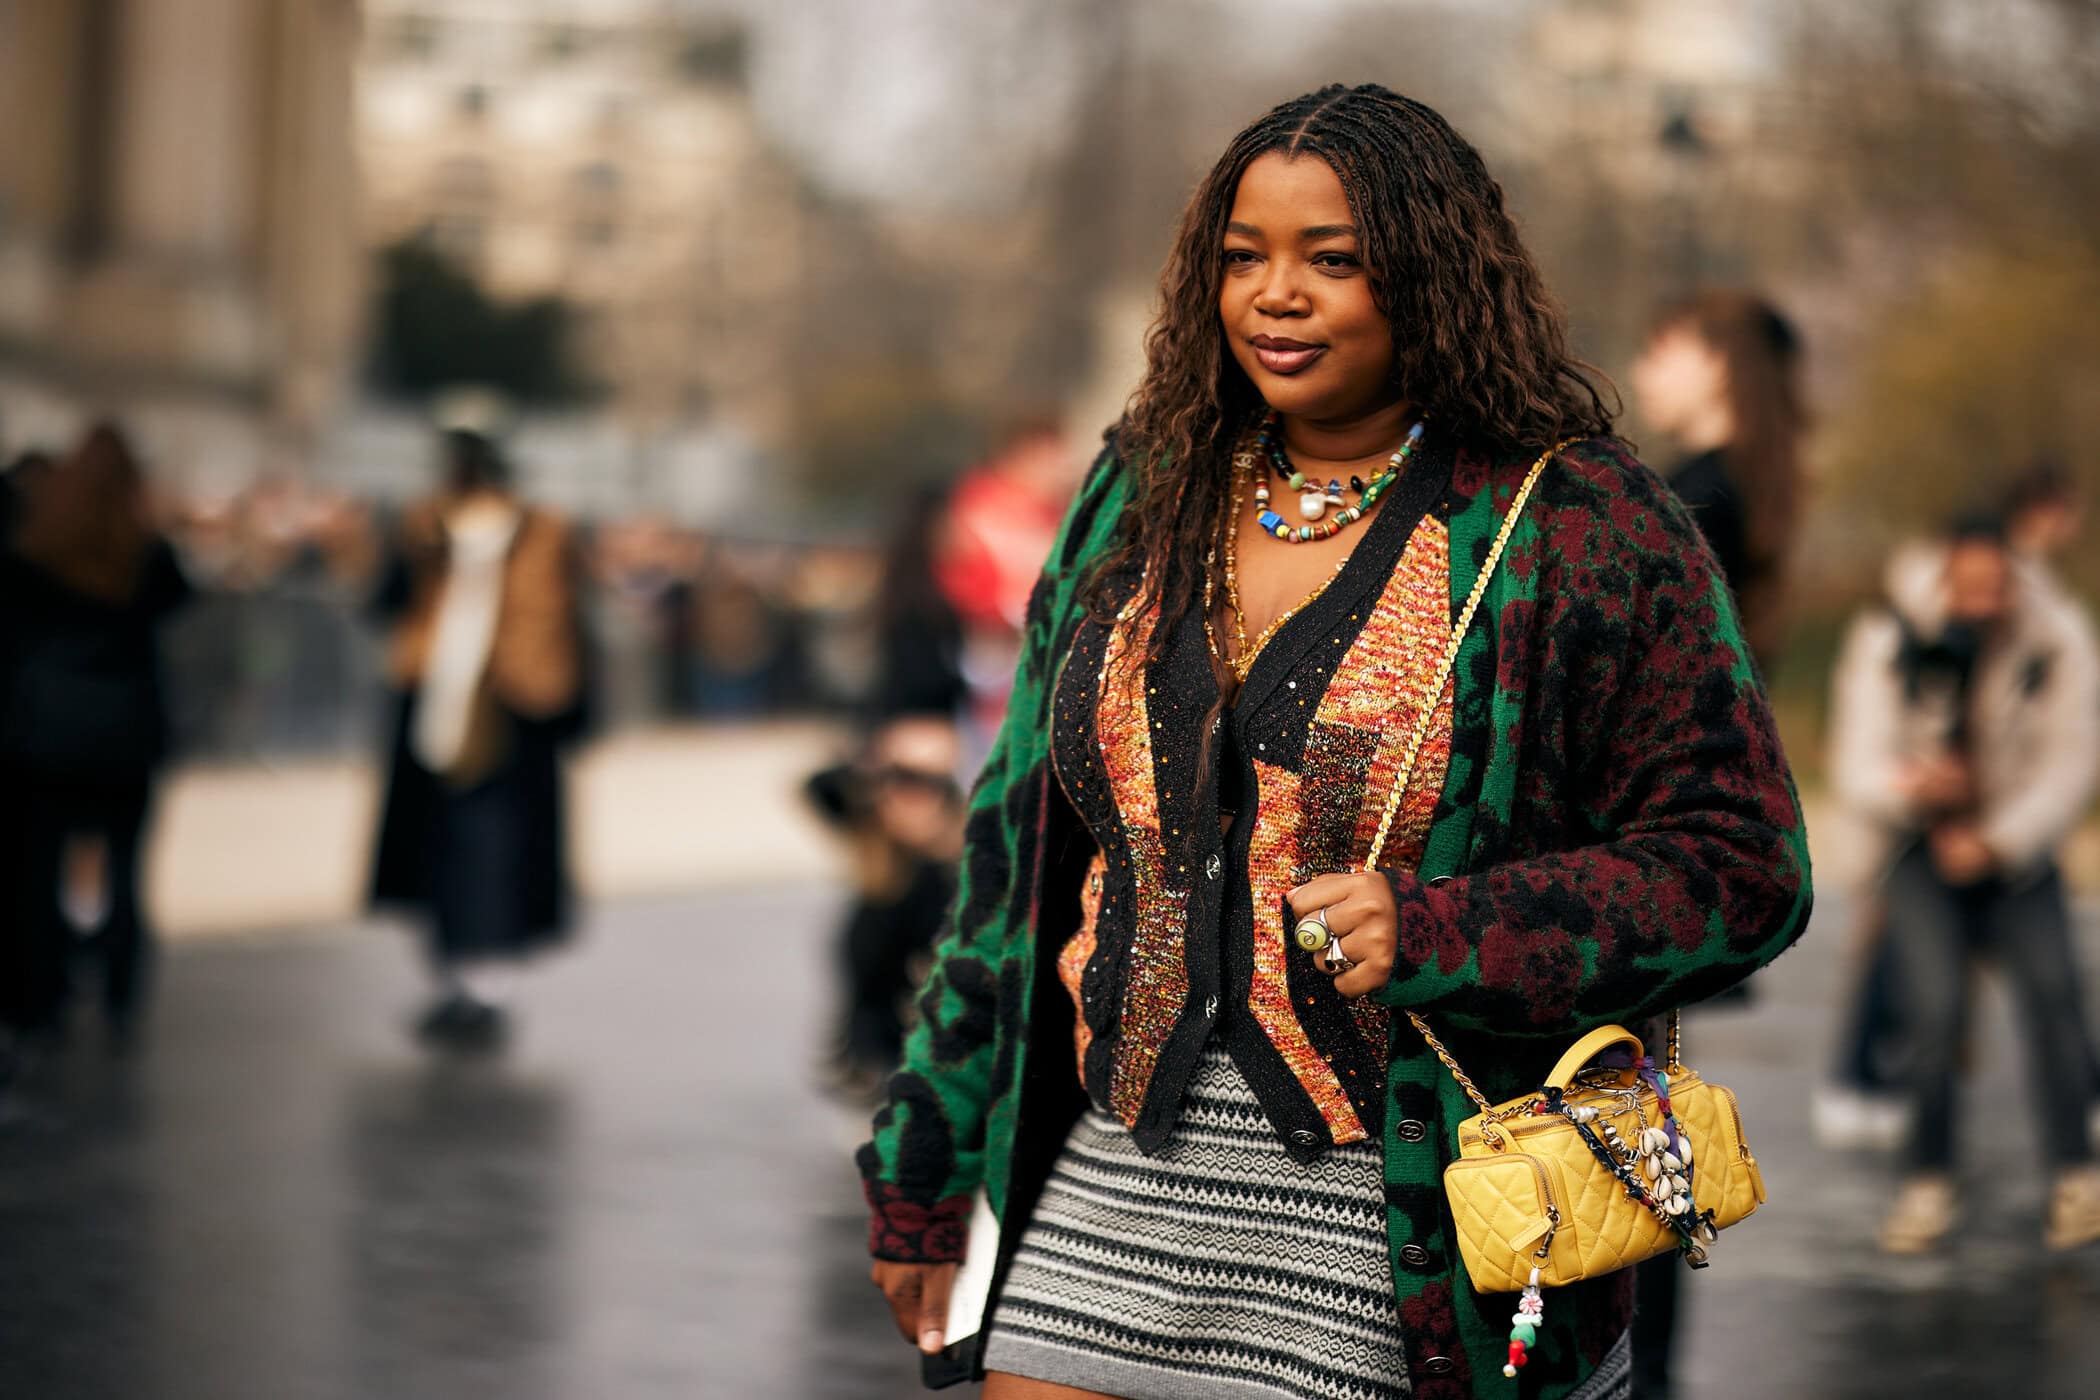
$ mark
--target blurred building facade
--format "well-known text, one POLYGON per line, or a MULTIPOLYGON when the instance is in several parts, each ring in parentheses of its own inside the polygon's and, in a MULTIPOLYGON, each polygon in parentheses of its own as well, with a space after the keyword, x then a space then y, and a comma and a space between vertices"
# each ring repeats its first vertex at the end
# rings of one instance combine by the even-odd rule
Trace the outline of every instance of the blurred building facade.
POLYGON ((0 431, 9 445, 66 434, 83 411, 118 411, 135 421, 150 448, 195 486, 242 481, 303 454, 337 407, 356 356, 363 266, 351 218, 356 195, 348 119, 360 9, 354 0, 0 0, 0 230, 0 431))
POLYGON ((580 369, 607 389, 609 409, 624 425, 660 433, 719 416, 761 442, 780 438, 792 400, 780 372, 795 324, 776 312, 806 281, 810 217, 801 179, 763 138, 745 85, 746 39, 741 28, 656 0, 368 0, 355 132, 367 197, 364 237, 374 248, 424 237, 499 299, 557 296, 573 310, 580 369))

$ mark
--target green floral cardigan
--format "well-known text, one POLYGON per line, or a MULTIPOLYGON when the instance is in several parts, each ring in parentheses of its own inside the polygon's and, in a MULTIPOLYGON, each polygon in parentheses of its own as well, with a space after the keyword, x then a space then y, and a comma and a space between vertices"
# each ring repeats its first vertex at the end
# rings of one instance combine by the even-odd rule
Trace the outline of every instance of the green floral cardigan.
MULTIPOLYGON (((1697 529, 1667 488, 1615 440, 1597 438, 1566 448, 1544 473, 1458 659, 1450 766, 1419 869, 1388 871, 1400 914, 1400 960, 1378 1000, 1427 1015, 1492 1101, 1534 1088, 1567 1040, 1598 1023, 1642 1021, 1728 988, 1800 936, 1812 904, 1806 842, 1793 783, 1730 596, 1697 529)), ((892 1261, 959 1260, 973 1192, 982 1189, 1001 1224, 1001 1274, 1082 1098, 1071 1063, 1071 1006, 1052 973, 1057 943, 1075 927, 1080 872, 1090 849, 1050 770, 1051 700, 1059 668, 1085 613, 1078 593, 1090 566, 1110 547, 1130 484, 1111 446, 1089 472, 1033 595, 1010 712, 974 793, 955 915, 920 1001, 921 1016, 859 1162, 871 1211, 871 1252, 892 1261)), ((1416 1397, 1558 1400, 1578 1388, 1631 1320, 1631 1270, 1554 1294, 1530 1364, 1515 1383, 1503 1378, 1511 1298, 1475 1294, 1459 1261, 1439 1179, 1471 1104, 1404 1020, 1397 1018, 1388 1061, 1384 1146, 1389 1246, 1416 1397)), ((1456 614, 1533 452, 1460 452, 1452 480, 1450 596, 1456 614)))

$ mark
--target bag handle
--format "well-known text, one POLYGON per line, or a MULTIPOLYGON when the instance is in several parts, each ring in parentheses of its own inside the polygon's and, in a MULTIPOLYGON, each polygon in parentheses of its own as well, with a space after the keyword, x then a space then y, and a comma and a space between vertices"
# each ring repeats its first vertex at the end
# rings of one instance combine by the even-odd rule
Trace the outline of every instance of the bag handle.
MULTIPOLYGON (((1568 438, 1555 443, 1534 462, 1515 493, 1448 640, 1431 687, 1397 769, 1371 847, 1361 870, 1374 873, 1454 668, 1460 650, 1528 499, 1550 461, 1578 438, 1568 438)), ((1417 1012, 1407 1010, 1409 1020, 1487 1119, 1482 1136, 1499 1147, 1501 1140, 1493 1127, 1493 1107, 1417 1012)), ((1672 1010, 1669 1023, 1668 1066, 1673 1073, 1678 1069, 1679 1039, 1678 1013, 1672 1010)), ((1607 1026, 1586 1036, 1562 1058, 1562 1065, 1598 1035, 1608 1030, 1617 1030, 1639 1047, 1639 1042, 1621 1028, 1607 1026)), ((1605 1046, 1599 1045, 1566 1070, 1571 1074, 1605 1046)))
POLYGON ((1544 1087, 1565 1089, 1571 1084, 1575 1076, 1598 1055, 1608 1049, 1621 1044, 1630 1046, 1636 1062, 1646 1053, 1641 1040, 1624 1026, 1613 1024, 1593 1029, 1575 1042, 1561 1057, 1544 1081, 1544 1087))

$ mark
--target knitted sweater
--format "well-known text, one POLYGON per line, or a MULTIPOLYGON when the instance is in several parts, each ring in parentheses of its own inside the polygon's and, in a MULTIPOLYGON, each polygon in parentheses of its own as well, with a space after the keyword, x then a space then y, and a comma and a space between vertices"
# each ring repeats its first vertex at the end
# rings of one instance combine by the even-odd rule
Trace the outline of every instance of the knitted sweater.
POLYGON ((1288 889, 1321 873, 1360 869, 1368 856, 1407 743, 1427 708, 1431 727, 1381 859, 1408 870, 1420 857, 1450 756, 1452 707, 1427 692, 1448 645, 1452 452, 1432 438, 1388 500, 1357 533, 1346 564, 1262 646, 1229 709, 1210 720, 1222 700, 1205 625, 1192 609, 1145 661, 1158 610, 1125 605, 1138 580, 1111 580, 1118 619, 1081 625, 1057 687, 1052 757, 1060 788, 1098 849, 1082 898, 1082 922, 1059 956, 1059 973, 1074 1001, 1081 1073, 1095 1105, 1126 1123, 1146 1151, 1161 1148, 1175 1127, 1187 1079, 1213 1036, 1233 1058, 1288 1152, 1303 1162, 1380 1132, 1392 1011, 1368 998, 1348 1002, 1289 936, 1288 889), (1220 830, 1223 807, 1237 809, 1229 830, 1220 830))
MULTIPOLYGON (((1807 848, 1791 778, 1727 590, 1683 506, 1614 440, 1572 445, 1544 473, 1458 660, 1449 758, 1419 868, 1387 871, 1400 913, 1400 958, 1376 1001, 1425 1013, 1492 1101, 1535 1088, 1568 1038, 1598 1023, 1641 1020, 1731 986, 1798 938, 1811 907, 1807 848)), ((1112 450, 1090 472, 1032 598, 1012 707, 974 796, 956 913, 920 1002, 922 1016, 860 1162, 872 1213, 871 1249, 878 1257, 916 1262, 959 1259, 973 1191, 984 1191, 1009 1259, 1042 1178, 1081 1100, 1071 1062, 1072 1004, 1055 979, 1055 951, 1077 926, 1089 846, 1049 764, 1054 684, 1085 618, 1078 589, 1111 542, 1130 483, 1112 450)), ((1388 1239, 1416 1394, 1424 1400, 1476 1395, 1560 1400, 1580 1384, 1631 1318, 1631 1275, 1588 1282, 1558 1294, 1518 1383, 1500 1377, 1510 1299, 1476 1294, 1464 1278, 1439 1179, 1471 1104, 1402 1020, 1383 1066, 1388 1239)), ((1451 477, 1449 601, 1464 599, 1532 453, 1461 451, 1451 477)))

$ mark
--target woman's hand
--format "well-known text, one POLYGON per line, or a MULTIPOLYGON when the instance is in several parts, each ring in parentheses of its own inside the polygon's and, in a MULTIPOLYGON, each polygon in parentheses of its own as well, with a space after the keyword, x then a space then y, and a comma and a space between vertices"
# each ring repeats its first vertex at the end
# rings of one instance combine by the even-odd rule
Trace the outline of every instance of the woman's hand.
POLYGON ((924 1353, 939 1353, 945 1345, 945 1330, 950 1293, 958 1270, 957 1264, 915 1264, 876 1260, 871 1271, 871 1279, 886 1297, 897 1324, 906 1341, 915 1343, 924 1353))
POLYGON ((1382 987, 1392 975, 1397 953, 1397 910, 1388 881, 1378 873, 1322 875, 1288 892, 1286 898, 1296 920, 1324 910, 1324 918, 1335 940, 1315 956, 1316 967, 1331 973, 1330 956, 1336 948, 1353 967, 1335 977, 1335 988, 1344 998, 1355 999, 1382 987))

